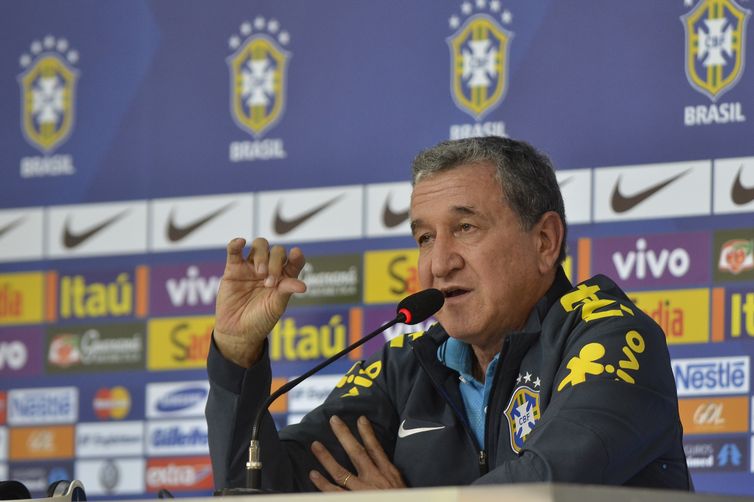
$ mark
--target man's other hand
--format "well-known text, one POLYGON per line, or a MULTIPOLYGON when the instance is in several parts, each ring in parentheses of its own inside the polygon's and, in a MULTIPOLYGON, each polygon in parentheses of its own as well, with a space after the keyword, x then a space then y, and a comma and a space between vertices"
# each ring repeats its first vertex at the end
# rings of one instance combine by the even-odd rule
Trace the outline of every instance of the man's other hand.
POLYGON ((237 238, 228 243, 226 265, 216 299, 214 340, 223 356, 241 366, 248 368, 259 359, 265 338, 283 314, 292 293, 305 293, 306 285, 297 278, 305 263, 304 255, 298 247, 292 248, 288 254, 282 246, 270 246, 266 239, 258 238, 253 241, 248 256, 244 259, 243 252, 246 241, 242 238, 237 238))
POLYGON ((321 443, 315 441, 311 446, 312 453, 325 468, 329 474, 339 485, 332 484, 320 473, 316 471, 310 471, 310 480, 320 491, 365 490, 406 488, 398 469, 394 466, 385 453, 376 436, 369 420, 362 416, 357 420, 357 428, 363 441, 363 445, 357 440, 343 421, 336 416, 330 418, 331 427, 335 435, 356 468, 357 473, 351 473, 341 466, 321 443))

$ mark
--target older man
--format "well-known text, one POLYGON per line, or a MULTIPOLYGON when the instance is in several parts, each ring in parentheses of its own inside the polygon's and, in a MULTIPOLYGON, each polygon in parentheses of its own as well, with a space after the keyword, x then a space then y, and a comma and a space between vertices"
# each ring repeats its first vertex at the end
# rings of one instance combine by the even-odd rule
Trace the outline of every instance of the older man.
MULTIPOLYGON (((291 491, 357 489, 545 481, 609 484, 687 489, 691 487, 684 456, 675 387, 664 334, 613 282, 601 275, 572 288, 560 265, 565 256, 566 225, 562 199, 550 161, 526 143, 494 137, 444 142, 420 154, 414 161, 411 228, 419 249, 419 275, 422 288, 439 288, 446 298, 435 325, 426 332, 395 338, 371 359, 354 366, 323 403, 298 423, 277 433, 269 415, 262 426, 264 486, 291 491)), ((228 245, 227 264, 217 301, 214 343, 207 362, 212 390, 206 407, 215 480, 218 487, 242 486, 250 422, 269 391, 271 376, 265 338, 283 313, 291 294, 306 290, 297 277, 305 261, 300 249, 269 248, 265 239, 256 239, 247 258, 243 257, 244 240, 236 239, 228 245)))

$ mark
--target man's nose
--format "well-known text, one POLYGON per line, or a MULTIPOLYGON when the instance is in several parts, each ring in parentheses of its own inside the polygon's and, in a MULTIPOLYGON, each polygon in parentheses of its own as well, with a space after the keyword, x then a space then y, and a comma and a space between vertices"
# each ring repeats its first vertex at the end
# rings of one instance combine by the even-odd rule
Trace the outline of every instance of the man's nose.
POLYGON ((432 251, 432 261, 431 263, 433 276, 439 278, 447 276, 456 270, 462 268, 464 261, 457 248, 457 245, 451 237, 441 236, 436 236, 432 251))

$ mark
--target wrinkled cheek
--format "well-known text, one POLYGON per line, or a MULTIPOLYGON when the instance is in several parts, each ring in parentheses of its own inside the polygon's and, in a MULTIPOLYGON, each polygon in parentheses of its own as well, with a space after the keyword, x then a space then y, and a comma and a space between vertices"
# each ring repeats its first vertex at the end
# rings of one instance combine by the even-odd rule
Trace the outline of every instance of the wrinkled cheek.
POLYGON ((429 288, 433 286, 433 278, 431 270, 431 260, 424 257, 420 254, 417 265, 420 286, 422 290, 429 288))

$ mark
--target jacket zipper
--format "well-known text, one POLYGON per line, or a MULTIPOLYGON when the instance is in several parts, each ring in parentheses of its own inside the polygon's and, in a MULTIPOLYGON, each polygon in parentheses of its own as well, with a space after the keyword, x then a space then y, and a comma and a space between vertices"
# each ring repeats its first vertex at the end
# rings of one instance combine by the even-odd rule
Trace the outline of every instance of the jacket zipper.
POLYGON ((478 457, 480 476, 484 475, 488 472, 487 455, 485 451, 486 450, 480 450, 479 453, 479 459, 478 457))

